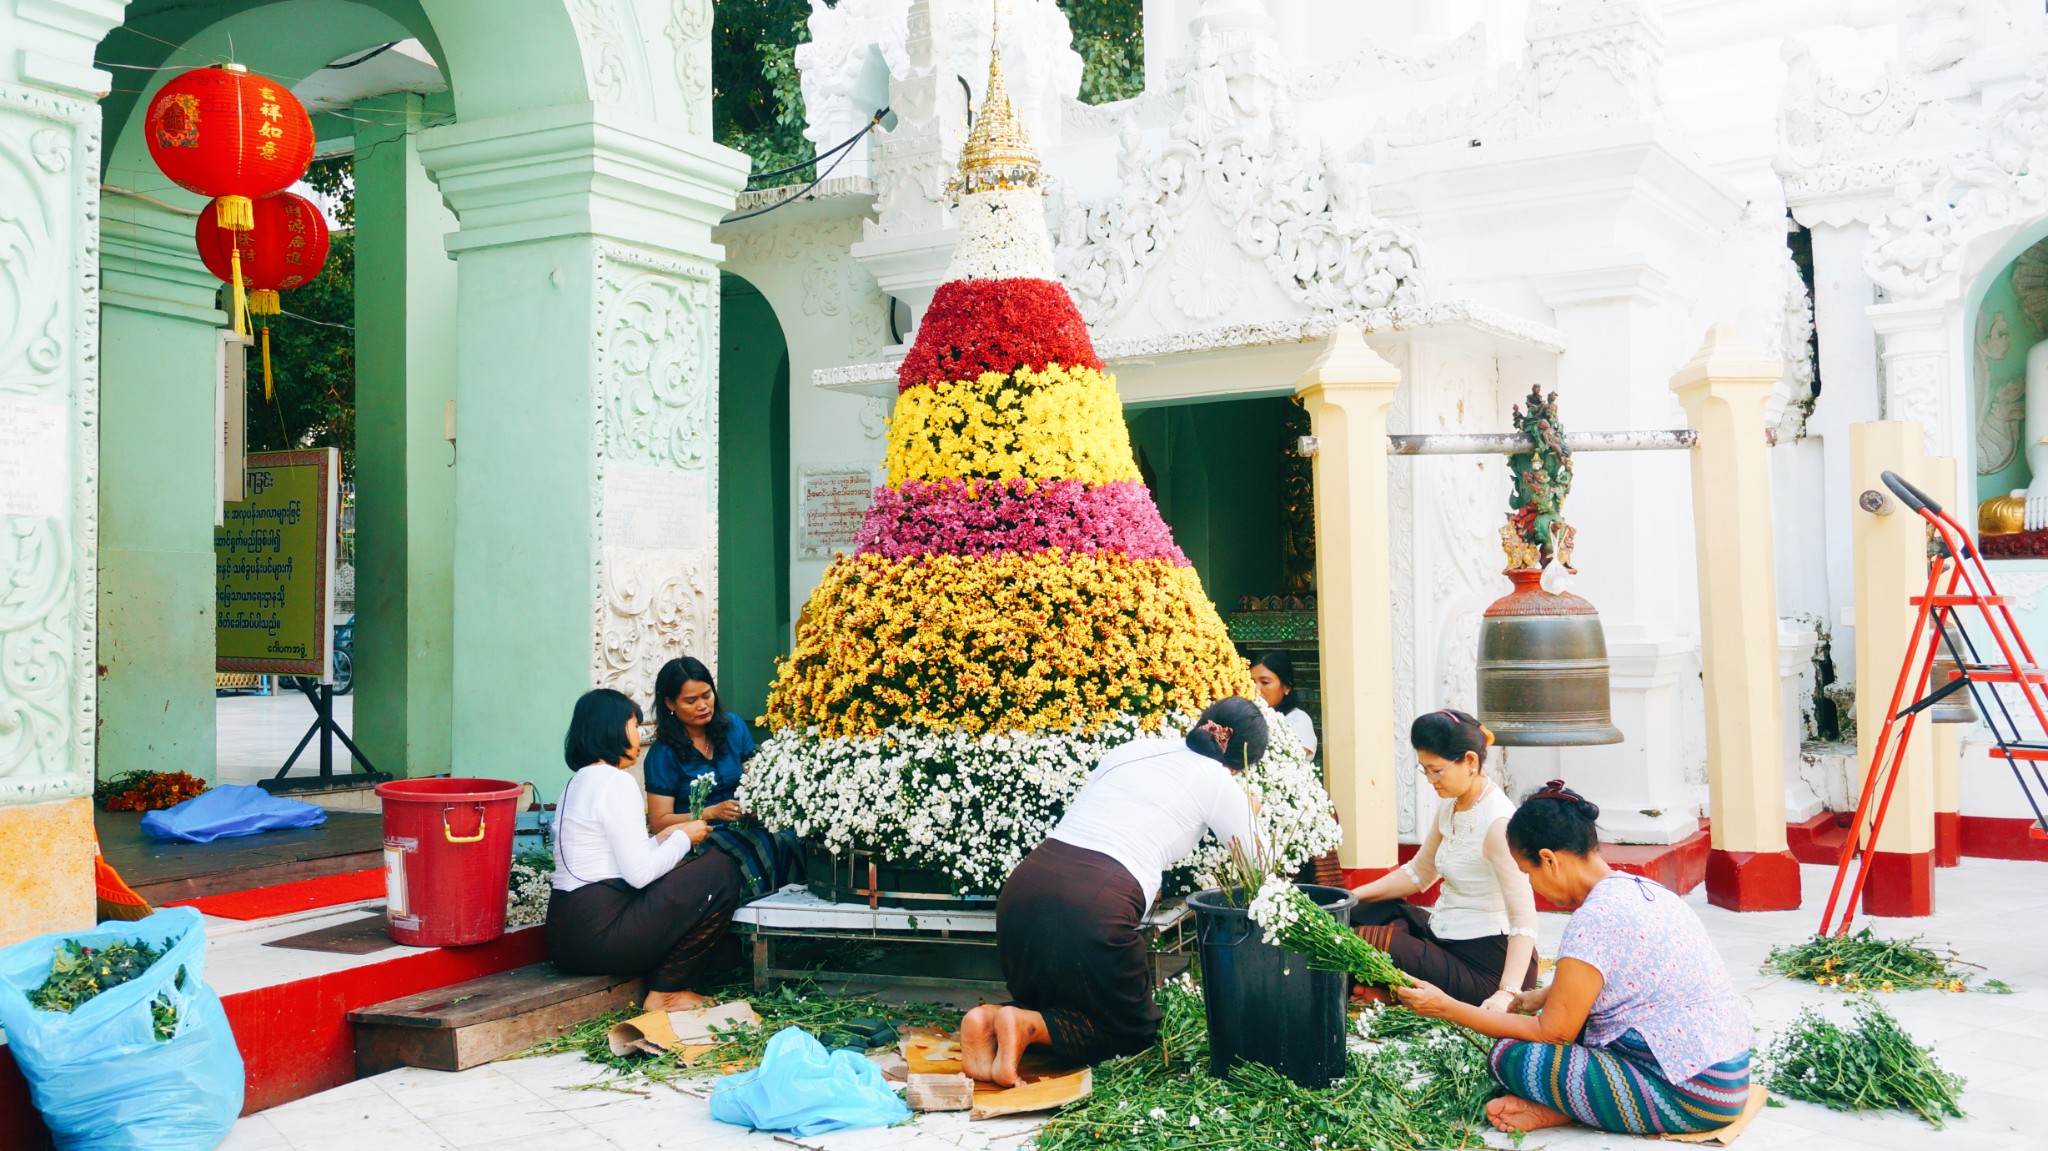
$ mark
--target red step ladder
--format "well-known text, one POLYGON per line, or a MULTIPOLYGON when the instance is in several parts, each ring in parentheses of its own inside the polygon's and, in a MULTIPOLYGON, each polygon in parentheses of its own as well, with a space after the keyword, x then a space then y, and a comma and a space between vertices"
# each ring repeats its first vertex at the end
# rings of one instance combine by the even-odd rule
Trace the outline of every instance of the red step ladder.
POLYGON ((1959 691, 1969 691, 1995 742, 1989 754, 2008 765, 2033 811, 2032 836, 2048 839, 2048 781, 2041 764, 2048 759, 2048 742, 2026 740, 1999 686, 2016 687, 2039 732, 2048 732, 2048 672, 2041 669, 2019 629, 2007 599, 1996 592, 1989 573, 1963 527, 1936 502, 1888 470, 1881 479, 1897 498, 1931 526, 1936 541, 1925 592, 1909 602, 1918 609, 1913 641, 1903 661, 1842 852, 1819 932, 1847 935, 1869 874, 1869 855, 1878 839, 1909 743, 1922 712, 1959 691), (1976 611, 1999 659, 1983 660, 1958 614, 1976 611), (1930 685, 1936 660, 1944 654, 1957 670, 1947 682, 1930 685), (1841 897, 1853 871, 1846 901, 1841 897))

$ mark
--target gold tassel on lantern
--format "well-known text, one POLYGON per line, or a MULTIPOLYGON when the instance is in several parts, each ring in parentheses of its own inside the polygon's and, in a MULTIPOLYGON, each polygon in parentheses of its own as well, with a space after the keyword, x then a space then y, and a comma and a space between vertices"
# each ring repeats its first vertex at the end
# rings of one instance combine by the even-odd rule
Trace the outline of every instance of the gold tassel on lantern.
POLYGON ((232 273, 231 279, 232 289, 232 318, 236 335, 245 339, 249 336, 248 307, 242 275, 239 251, 239 245, 230 244, 229 248, 232 273))
POLYGON ((281 314, 281 301, 278 291, 270 289, 256 289, 249 293, 248 310, 251 315, 266 317, 266 321, 260 329, 261 352, 265 389, 265 402, 271 402, 274 394, 271 365, 268 317, 281 314))
POLYGON ((264 385, 264 395, 266 403, 273 402, 274 390, 271 363, 269 327, 267 323, 261 328, 261 355, 264 385))
POLYGON ((249 197, 237 195, 227 195, 216 198, 216 221, 223 230, 242 232, 254 230, 253 202, 249 197))

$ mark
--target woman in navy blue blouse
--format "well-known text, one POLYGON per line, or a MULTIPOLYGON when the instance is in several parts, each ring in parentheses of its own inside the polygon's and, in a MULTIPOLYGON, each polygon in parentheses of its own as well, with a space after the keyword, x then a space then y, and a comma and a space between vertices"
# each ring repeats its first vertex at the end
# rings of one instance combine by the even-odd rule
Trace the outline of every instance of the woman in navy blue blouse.
POLYGON ((651 830, 658 834, 666 825, 690 822, 689 797, 693 782, 709 774, 713 779, 703 818, 716 826, 736 820, 744 813, 735 796, 745 762, 757 748, 743 719, 722 709, 712 674, 700 660, 686 656, 668 661, 661 669, 656 679, 657 739, 643 761, 651 830))

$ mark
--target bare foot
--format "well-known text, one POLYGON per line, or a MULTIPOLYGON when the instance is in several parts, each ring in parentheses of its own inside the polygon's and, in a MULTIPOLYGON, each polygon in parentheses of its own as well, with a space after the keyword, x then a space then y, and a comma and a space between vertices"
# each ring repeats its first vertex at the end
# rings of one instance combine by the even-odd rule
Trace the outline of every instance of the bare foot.
POLYGON ((694 1010, 713 1005, 714 1001, 707 997, 685 990, 667 992, 649 991, 643 1003, 644 1010, 667 1012, 694 1010))
POLYGON ((996 1053, 989 1081, 1004 1087, 1020 1086, 1024 1081, 1019 1071, 1019 1065, 1024 1052, 1033 1045, 1050 1045, 1051 1038, 1041 1013, 1006 1005, 997 1011, 993 1026, 996 1042, 996 1053))
POLYGON ((1569 1125, 1575 1122, 1569 1115, 1544 1105, 1510 1095, 1494 1099, 1486 1107, 1487 1116, 1495 1127, 1504 1132, 1526 1132, 1545 1128, 1569 1125))
POLYGON ((995 1021, 999 1010, 996 1006, 984 1004, 969 1011, 963 1019, 961 1026, 962 1069, 970 1078, 982 1081, 990 1081, 996 1053, 995 1021))

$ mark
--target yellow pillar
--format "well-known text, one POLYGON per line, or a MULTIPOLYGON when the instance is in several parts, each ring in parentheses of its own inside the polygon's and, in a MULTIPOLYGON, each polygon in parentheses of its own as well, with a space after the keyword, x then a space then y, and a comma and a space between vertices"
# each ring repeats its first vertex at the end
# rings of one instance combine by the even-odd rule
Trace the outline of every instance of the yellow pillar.
POLYGON ((39 803, 0 806, 0 947, 44 933, 88 929, 95 922, 94 839, 91 798, 78 797, 39 803))
POLYGON ((1313 458, 1319 636, 1324 716, 1322 745, 1329 788, 1344 835, 1338 858, 1344 869, 1383 872, 1397 866, 1398 807, 1393 716, 1392 599, 1388 497, 1387 414, 1400 379, 1399 371, 1369 347, 1356 327, 1347 324, 1331 336, 1328 348, 1297 383, 1319 445, 1313 458))
MULTIPOLYGON (((1902 664, 1914 646, 1915 609, 1909 599, 1924 592, 1927 574, 1925 522, 1889 494, 1880 477, 1886 469, 1923 488, 1929 470, 1921 425, 1904 420, 1850 425, 1851 492, 1883 492, 1886 515, 1858 508, 1852 511, 1855 610, 1858 764, 1863 777, 1868 775, 1902 664)), ((1918 722, 1901 764, 1882 834, 1866 861, 1870 870, 1863 903, 1867 914, 1890 916, 1927 915, 1933 912, 1934 791, 1931 725, 1918 722)))
MULTIPOLYGON (((1958 866, 1960 861, 1960 766, 1962 737, 1967 728, 1965 724, 1926 724, 1915 727, 1929 734, 1932 755, 1935 862, 1938 867, 1958 866)), ((1935 501, 1967 525, 1974 515, 1974 506, 1959 512, 1955 494, 1958 476, 1955 459, 1933 457, 1926 460, 1925 483, 1920 485, 1935 501)), ((1957 613, 1965 627, 1975 612, 1957 613)), ((1930 688, 1939 685, 1930 681, 1930 688)))
POLYGON ((1783 735, 1770 474, 1764 410, 1784 365, 1745 346, 1730 325, 1715 325, 1692 360, 1670 382, 1700 439, 1691 459, 1706 720, 1712 847, 1707 870, 1708 898, 1715 905, 1741 911, 1791 910, 1800 905, 1800 875, 1785 839, 1783 735))

